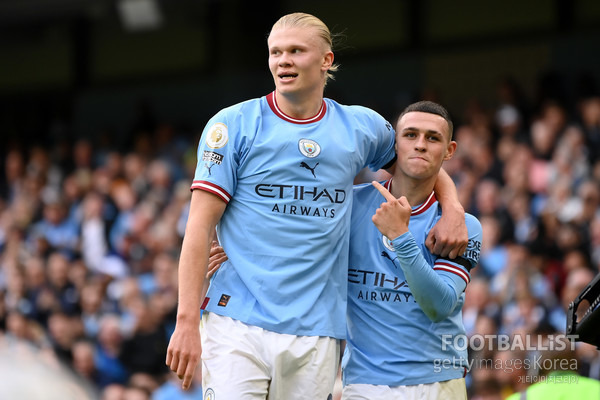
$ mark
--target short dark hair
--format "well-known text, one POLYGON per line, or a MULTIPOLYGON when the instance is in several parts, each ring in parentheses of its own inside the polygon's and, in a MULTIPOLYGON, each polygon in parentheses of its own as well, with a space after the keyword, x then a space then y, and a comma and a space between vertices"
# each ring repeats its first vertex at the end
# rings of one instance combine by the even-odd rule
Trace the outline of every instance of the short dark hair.
POLYGON ((411 104, 405 108, 399 116, 397 121, 399 122, 402 117, 406 114, 410 112, 423 112, 438 115, 442 117, 447 123, 449 128, 450 138, 451 141, 453 137, 453 123, 450 115, 446 108, 439 104, 431 101, 420 101, 411 104))

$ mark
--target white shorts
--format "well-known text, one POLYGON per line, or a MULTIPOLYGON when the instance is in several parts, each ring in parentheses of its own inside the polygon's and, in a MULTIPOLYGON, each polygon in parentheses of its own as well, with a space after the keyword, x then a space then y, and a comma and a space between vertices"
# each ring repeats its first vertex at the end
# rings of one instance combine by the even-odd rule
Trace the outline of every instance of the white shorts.
POLYGON ((465 378, 460 378, 447 381, 424 384, 392 387, 383 385, 355 384, 346 385, 343 389, 342 396, 342 400, 418 400, 422 399, 435 400, 467 400, 465 378))
POLYGON ((213 313, 204 312, 200 326, 202 349, 202 376, 203 398, 213 400, 244 400, 267 399, 272 400, 331 399, 340 357, 340 341, 329 337, 307 336, 298 336, 273 332, 213 313))

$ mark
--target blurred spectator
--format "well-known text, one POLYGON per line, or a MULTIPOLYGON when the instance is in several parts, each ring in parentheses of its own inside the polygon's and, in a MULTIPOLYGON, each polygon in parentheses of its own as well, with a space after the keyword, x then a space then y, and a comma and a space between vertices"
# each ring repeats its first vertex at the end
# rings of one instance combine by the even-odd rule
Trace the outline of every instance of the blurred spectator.
POLYGON ((47 267, 47 272, 48 288, 58 301, 58 305, 60 310, 68 314, 73 315, 79 312, 79 298, 80 294, 77 290, 74 285, 69 279, 70 262, 64 254, 59 252, 53 252, 48 256, 47 267))
POLYGON ((48 332, 50 343, 59 360, 67 365, 72 365, 73 359, 72 349, 74 344, 81 336, 77 326, 77 321, 60 311, 57 311, 49 316, 48 323, 48 332))
POLYGON ((34 337, 30 322, 24 314, 14 310, 12 310, 7 312, 6 316, 5 327, 6 336, 4 337, 9 341, 17 341, 21 340, 26 342, 33 343, 34 341, 34 337))
POLYGON ((133 216, 135 210, 135 206, 138 199, 130 183, 120 180, 113 183, 111 187, 110 195, 116 206, 118 211, 115 219, 109 233, 109 242, 112 249, 123 258, 127 259, 128 249, 125 242, 131 229, 133 216))
MULTIPOLYGON (((159 385, 158 380, 153 376, 149 374, 142 372, 139 372, 132 374, 126 386, 125 394, 125 398, 129 398, 126 396, 130 389, 134 389, 130 391, 135 394, 135 396, 145 396, 145 398, 150 399, 152 393, 158 389, 159 385)), ((130 396, 133 396, 131 393, 130 396)))
POLYGON ((479 216, 483 231, 483 235, 480 262, 481 270, 475 272, 475 273, 484 275, 488 278, 492 278, 503 270, 507 264, 508 254, 508 246, 501 241, 501 223, 491 215, 479 216))
MULTIPOLYGON (((466 333, 469 336, 475 333, 481 333, 480 328, 476 327, 482 318, 493 318, 497 313, 499 307, 492 297, 488 281, 480 277, 473 277, 465 291, 465 302, 463 308, 463 321, 466 333)), ((493 331, 496 332, 497 328, 493 331)))
POLYGON ((136 373, 141 372, 146 373, 154 377, 158 377, 164 374, 168 371, 165 362, 166 358, 167 336, 165 328, 160 311, 151 307, 143 297, 138 297, 133 300, 132 309, 135 314, 136 322, 134 329, 131 336, 127 337, 123 343, 121 354, 121 360, 130 373, 136 373))
POLYGON ((493 378, 477 381, 473 388, 469 398, 473 400, 503 400, 502 389, 499 382, 493 378))
POLYGON ((70 257, 74 256, 79 244, 79 233, 78 226, 69 218, 67 206, 61 198, 57 197, 47 199, 43 207, 43 218, 31 226, 28 236, 30 244, 36 253, 44 255, 49 252, 54 251, 61 251, 65 254, 70 257))
MULTIPOLYGON (((503 199, 504 194, 498 181, 488 178, 484 178, 479 181, 475 191, 475 198, 472 207, 473 212, 480 218, 484 216, 489 216, 494 218, 499 224, 499 232, 498 242, 505 243, 512 241, 515 236, 517 227, 514 226, 515 223, 522 222, 526 217, 510 212, 514 210, 513 199, 503 199), (515 217, 520 217, 516 222, 515 217)), ((527 216, 529 210, 526 208, 527 216)))
POLYGON ((82 321, 84 330, 87 337, 94 339, 96 339, 100 330, 100 325, 103 318, 110 309, 104 304, 104 286, 101 281, 96 279, 94 280, 90 280, 80 289, 79 306, 81 313, 80 317, 82 321))
POLYGON ((577 212, 573 220, 586 231, 589 230, 591 222, 600 212, 600 182, 592 179, 588 179, 583 181, 582 181, 577 190, 576 195, 574 200, 577 202, 577 212))
POLYGON ((597 211, 591 222, 589 227, 590 239, 590 249, 591 257, 595 267, 596 272, 600 272, 600 213, 597 211))
POLYGON ((495 362, 498 367, 494 370, 494 375, 500 387, 500 391, 502 398, 506 398, 507 396, 524 388, 527 387, 527 380, 525 379, 529 372, 526 360, 528 356, 526 351, 516 348, 511 349, 496 351, 494 358, 495 362))
POLYGON ((147 389, 135 386, 126 386, 123 392, 122 400, 150 400, 151 393, 147 389))
POLYGON ((49 285, 46 270, 46 264, 44 258, 37 256, 30 256, 24 263, 24 282, 26 289, 26 297, 31 307, 28 313, 31 317, 43 325, 47 325, 47 319, 52 312, 60 307, 58 300, 49 285))
POLYGON ((532 216, 531 203, 531 197, 528 192, 520 191, 510 193, 506 202, 510 221, 510 227, 513 229, 510 233, 510 238, 513 238, 516 243, 522 244, 526 244, 532 241, 535 236, 537 225, 537 221, 533 214, 532 216))
POLYGON ((133 152, 125 155, 123 169, 124 175, 124 179, 129 182, 137 198, 142 198, 148 189, 148 183, 145 176, 145 172, 147 169, 147 160, 139 153, 133 152))
POLYGON ((579 114, 583 131, 584 131, 585 137, 586 148, 589 156, 589 160, 592 165, 600 160, 600 95, 592 95, 583 99, 582 99, 579 105, 579 114))
POLYGON ((567 276, 565 284, 561 292, 560 301, 551 311, 549 317, 549 321, 557 332, 566 332, 567 313, 569 306, 593 279, 595 275, 591 270, 582 265, 581 266, 570 269, 567 276))
POLYGON ((172 179, 172 169, 168 163, 160 159, 156 159, 149 162, 147 173, 147 180, 149 184, 148 190, 145 194, 145 199, 160 208, 165 207, 171 197, 171 191, 173 182, 172 179))
MULTIPOLYGON (((546 316, 546 312, 543 306, 538 299, 528 293, 527 288, 517 292, 513 300, 508 304, 503 312, 502 320, 503 332, 509 335, 520 333, 520 332, 531 333, 535 332, 546 316)), ((527 285, 526 278, 521 279, 521 285, 527 285)), ((526 274, 519 274, 519 276, 524 277, 526 274)))
POLYGON ((3 199, 9 203, 13 202, 16 197, 17 198, 22 189, 24 183, 25 173, 25 161, 22 153, 17 150, 9 150, 5 156, 4 167, 4 175, 1 180, 0 193, 3 199))
MULTIPOLYGON (((121 360, 121 353, 123 341, 123 337, 120 318, 115 314, 105 314, 100 321, 96 343, 95 362, 97 373, 97 380, 99 388, 107 388, 110 393, 118 390, 114 389, 108 389, 114 385, 124 385, 130 375, 121 360)), ((120 386, 114 386, 115 389, 120 386)))
POLYGON ((121 384, 110 384, 104 388, 101 392, 101 400, 123 400, 125 390, 125 386, 121 384))
POLYGON ((75 342, 72 347, 72 352, 73 360, 72 364, 74 370, 79 376, 90 384, 97 385, 97 373, 95 363, 95 355, 94 357, 95 348, 94 344, 90 341, 86 339, 80 339, 75 342))
POLYGON ((104 205, 104 200, 102 196, 96 192, 88 192, 83 201, 81 225, 81 253, 86 265, 94 271, 101 272, 104 260, 109 251, 107 240, 107 232, 106 223, 103 217, 104 205))

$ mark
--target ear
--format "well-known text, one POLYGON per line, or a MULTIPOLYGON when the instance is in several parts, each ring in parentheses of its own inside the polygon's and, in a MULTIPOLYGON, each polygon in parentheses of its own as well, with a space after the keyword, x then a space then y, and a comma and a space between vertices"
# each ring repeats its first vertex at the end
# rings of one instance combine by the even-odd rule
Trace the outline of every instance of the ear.
POLYGON ((328 71, 331 67, 333 65, 334 59, 334 55, 332 51, 327 51, 324 55, 323 60, 322 67, 321 67, 323 71, 328 71))
POLYGON ((444 161, 450 160, 453 156, 456 150, 457 146, 457 142, 455 141, 450 141, 448 144, 446 151, 446 154, 444 158, 444 161))

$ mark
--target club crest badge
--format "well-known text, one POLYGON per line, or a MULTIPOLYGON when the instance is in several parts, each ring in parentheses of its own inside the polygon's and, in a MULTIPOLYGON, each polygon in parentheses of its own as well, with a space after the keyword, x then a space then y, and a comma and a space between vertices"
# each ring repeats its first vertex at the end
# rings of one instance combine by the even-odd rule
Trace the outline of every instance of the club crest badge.
POLYGON ((391 240, 386 237, 387 236, 382 235, 382 242, 384 246, 384 247, 393 252, 395 251, 395 250, 391 241, 391 240))
POLYGON ((228 129, 226 125, 222 123, 216 123, 210 127, 206 134, 206 145, 212 149, 216 149, 224 147, 228 140, 228 129))
POLYGON ((204 400, 215 400, 215 394, 212 388, 208 388, 205 393, 204 398, 204 400))
POLYGON ((321 151, 320 145, 316 142, 312 140, 308 139, 301 139, 298 144, 300 153, 309 158, 313 158, 319 155, 321 151))

